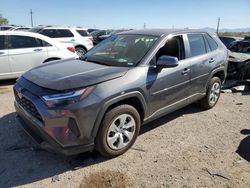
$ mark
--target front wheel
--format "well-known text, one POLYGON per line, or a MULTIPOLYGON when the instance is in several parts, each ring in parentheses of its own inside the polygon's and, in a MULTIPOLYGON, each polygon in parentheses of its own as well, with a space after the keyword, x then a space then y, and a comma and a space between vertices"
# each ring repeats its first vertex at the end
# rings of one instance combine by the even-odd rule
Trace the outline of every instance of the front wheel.
POLYGON ((202 106, 207 109, 210 109, 214 107, 218 101, 220 96, 221 90, 221 82, 220 78, 216 77, 213 77, 211 80, 207 90, 206 95, 200 102, 201 106, 202 106))
POLYGON ((121 105, 114 108, 106 113, 104 119, 102 123, 96 139, 96 148, 98 152, 104 156, 109 157, 115 157, 124 153, 132 146, 136 139, 139 133, 141 121, 140 120, 140 116, 137 110, 133 107, 125 104, 126 105, 121 105))

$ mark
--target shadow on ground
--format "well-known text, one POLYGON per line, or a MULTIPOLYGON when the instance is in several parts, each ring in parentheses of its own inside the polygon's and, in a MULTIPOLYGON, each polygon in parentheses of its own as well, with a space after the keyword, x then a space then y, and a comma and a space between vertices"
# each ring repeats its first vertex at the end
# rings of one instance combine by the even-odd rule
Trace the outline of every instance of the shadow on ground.
POLYGON ((249 135, 243 139, 240 143, 236 152, 243 158, 247 161, 250 162, 250 129, 245 129, 241 131, 241 134, 245 135, 249 135))
POLYGON ((10 86, 15 84, 16 80, 17 79, 12 79, 8 80, 0 80, 0 87, 3 86, 10 86))
MULTIPOLYGON (((107 159, 102 157, 95 152, 82 154, 77 156, 68 157, 52 154, 34 147, 33 143, 20 126, 21 126, 15 117, 16 113, 11 113, 0 118, 0 187, 9 187, 26 185, 46 178, 54 177, 63 173, 63 172, 76 170, 82 168, 106 161, 107 159)), ((185 114, 200 112, 202 109, 194 104, 163 117, 141 127, 141 134, 142 134, 167 123, 185 114)))

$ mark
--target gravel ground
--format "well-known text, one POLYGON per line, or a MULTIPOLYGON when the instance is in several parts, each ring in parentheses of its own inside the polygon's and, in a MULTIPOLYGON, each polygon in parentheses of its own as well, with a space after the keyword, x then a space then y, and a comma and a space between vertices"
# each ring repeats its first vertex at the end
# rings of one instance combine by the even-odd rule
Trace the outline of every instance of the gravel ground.
POLYGON ((52 154, 34 147, 30 139, 24 132, 15 118, 15 114, 13 104, 14 99, 11 86, 13 83, 6 83, 0 83, 0 92, 0 187, 11 187, 15 186, 26 187, 131 187, 233 187, 250 187, 250 102, 249 93, 239 94, 222 94, 217 106, 211 110, 203 111, 198 105, 194 104, 164 117, 142 127, 141 133, 132 149, 123 155, 114 159, 107 160, 96 153, 86 153, 78 156, 70 157, 65 157, 52 154))

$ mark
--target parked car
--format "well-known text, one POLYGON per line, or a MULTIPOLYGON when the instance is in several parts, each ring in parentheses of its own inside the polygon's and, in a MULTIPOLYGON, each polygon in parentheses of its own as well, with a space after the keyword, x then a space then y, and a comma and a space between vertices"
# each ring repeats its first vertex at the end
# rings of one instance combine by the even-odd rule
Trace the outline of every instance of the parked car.
POLYGON ((112 35, 114 35, 121 32, 126 31, 128 30, 122 29, 120 30, 114 30, 109 32, 108 34, 102 35, 99 36, 99 41, 100 43, 103 39, 104 40, 112 35))
POLYGON ((53 38, 59 41, 59 42, 68 43, 72 43, 74 46, 76 50, 77 55, 80 57, 81 57, 89 50, 93 47, 93 43, 92 40, 93 40, 92 36, 88 33, 87 29, 86 29, 79 27, 68 27, 50 26, 42 26, 34 28, 28 31, 33 32, 34 32, 42 34, 51 38, 53 38))
POLYGON ((28 27, 20 26, 22 27, 15 27, 9 30, 16 31, 28 31, 32 28, 28 27))
POLYGON ((228 66, 228 78, 231 79, 241 79, 239 80, 246 79, 250 79, 250 40, 244 40, 240 41, 236 41, 232 43, 231 44, 229 47, 230 52, 228 66))
POLYGON ((13 26, 5 25, 7 26, 0 26, 0 31, 4 31, 9 30, 15 27, 13 26))
POLYGON ((231 45, 229 44, 232 44, 232 42, 243 40, 243 38, 239 37, 235 37, 225 36, 221 36, 219 37, 220 39, 227 48, 231 45))
POLYGON ((90 33, 92 35, 93 39, 93 44, 96 45, 100 42, 106 38, 105 36, 110 34, 113 30, 97 30, 99 31, 94 31, 90 33))
POLYGON ((98 29, 93 29, 89 28, 88 31, 89 33, 100 30, 98 29))
POLYGON ((188 30, 184 31, 154 30, 134 30, 124 32, 110 37, 86 53, 84 58, 85 62, 77 60, 65 61, 42 66, 31 70, 21 77, 14 86, 15 100, 15 105, 18 117, 26 131, 44 148, 48 150, 68 155, 75 154, 91 150, 95 148, 104 156, 113 157, 123 154, 132 146, 138 136, 141 125, 196 101, 200 101, 203 107, 209 109, 215 106, 220 96, 221 86, 225 79, 226 75, 228 52, 216 34, 211 34, 204 31, 188 30))
POLYGON ((26 32, 16 31, 0 31, 0 80, 4 79, 17 78, 26 71, 36 66, 53 60, 73 58, 77 58, 78 57, 75 52, 75 50, 72 44, 62 44, 47 37, 39 34, 26 32))

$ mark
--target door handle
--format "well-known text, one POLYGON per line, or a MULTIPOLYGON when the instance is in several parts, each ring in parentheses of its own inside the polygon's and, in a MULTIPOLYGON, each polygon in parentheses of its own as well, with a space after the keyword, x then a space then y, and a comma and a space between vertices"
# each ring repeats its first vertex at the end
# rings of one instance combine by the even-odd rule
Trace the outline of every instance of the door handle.
POLYGON ((210 58, 209 63, 213 63, 215 60, 212 58, 210 58))
POLYGON ((180 73, 183 75, 187 75, 190 71, 190 69, 186 68, 180 73))
POLYGON ((0 55, 6 54, 4 52, 0 52, 0 55))
POLYGON ((74 39, 69 40, 72 42, 73 42, 76 40, 74 39))
POLYGON ((38 49, 34 49, 35 52, 38 52, 43 50, 39 48, 38 49))

